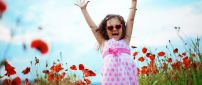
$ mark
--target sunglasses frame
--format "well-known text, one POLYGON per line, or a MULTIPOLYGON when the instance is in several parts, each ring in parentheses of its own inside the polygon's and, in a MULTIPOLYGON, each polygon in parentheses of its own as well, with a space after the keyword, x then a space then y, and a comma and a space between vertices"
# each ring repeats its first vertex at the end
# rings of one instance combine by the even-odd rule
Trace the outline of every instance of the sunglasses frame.
POLYGON ((115 25, 107 26, 106 29, 110 31, 113 31, 114 27, 117 31, 118 30, 122 28, 122 24, 117 24, 119 25, 115 25))

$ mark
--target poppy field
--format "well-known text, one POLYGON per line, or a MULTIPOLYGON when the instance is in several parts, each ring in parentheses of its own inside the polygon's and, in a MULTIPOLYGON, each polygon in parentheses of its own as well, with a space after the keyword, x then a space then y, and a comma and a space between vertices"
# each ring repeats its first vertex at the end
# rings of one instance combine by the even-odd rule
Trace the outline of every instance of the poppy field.
MULTIPOLYGON (((131 46, 132 51, 131 56, 134 60, 138 67, 137 69, 138 73, 139 84, 142 85, 202 85, 202 67, 201 63, 202 59, 201 48, 200 42, 201 44, 200 38, 190 39, 189 43, 184 41, 181 36, 179 36, 183 43, 184 48, 179 48, 175 47, 175 43, 173 43, 169 39, 169 45, 165 46, 166 50, 156 49, 151 48, 147 47, 141 47, 131 46), (141 50, 135 50, 139 48, 141 50)), ((96 73, 92 68, 88 68, 85 64, 75 64, 68 66, 67 63, 62 63, 59 59, 51 64, 46 63, 45 65, 41 65, 41 61, 38 56, 32 56, 33 60, 28 63, 26 63, 27 67, 19 71, 22 73, 17 73, 16 68, 9 60, 3 59, 0 63, 0 85, 91 85, 93 81, 91 79, 96 76, 100 75, 100 73, 96 73), (17 74, 21 74, 25 77, 25 79, 17 74), (32 76, 32 79, 27 75, 32 76), (43 70, 39 69, 40 68, 44 68, 43 70)), ((28 48, 24 45, 22 46, 24 49, 29 48, 36 51, 41 55, 47 55, 50 51, 50 47, 45 40, 38 38, 31 40, 31 42, 28 48)), ((0 18, 2 17, 7 8, 6 3, 2 0, 0 0, 0 18)), ((178 28, 174 27, 178 32, 180 32, 178 28)), ((43 30, 40 27, 39 30, 43 30)), ((4 59, 4 53, 3 56, 4 59)))
POLYGON ((134 59, 138 61, 138 64, 145 62, 148 64, 141 67, 142 68, 137 68, 139 77, 139 81, 140 85, 198 85, 202 84, 202 71, 201 64, 202 56, 200 52, 200 47, 199 42, 200 44, 200 39, 198 38, 195 40, 191 42, 193 43, 189 44, 183 41, 184 45, 184 49, 179 51, 179 49, 174 47, 174 43, 173 45, 169 39, 170 46, 166 46, 166 49, 169 51, 156 51, 158 50, 152 51, 150 50, 145 47, 144 46, 140 52, 134 52, 133 55, 134 59))

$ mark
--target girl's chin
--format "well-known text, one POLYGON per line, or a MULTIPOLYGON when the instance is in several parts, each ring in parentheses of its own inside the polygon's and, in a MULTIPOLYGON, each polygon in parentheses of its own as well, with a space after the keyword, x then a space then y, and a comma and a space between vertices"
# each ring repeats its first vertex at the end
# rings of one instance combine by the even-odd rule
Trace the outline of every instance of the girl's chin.
POLYGON ((117 40, 121 39, 117 36, 112 36, 111 39, 117 40))

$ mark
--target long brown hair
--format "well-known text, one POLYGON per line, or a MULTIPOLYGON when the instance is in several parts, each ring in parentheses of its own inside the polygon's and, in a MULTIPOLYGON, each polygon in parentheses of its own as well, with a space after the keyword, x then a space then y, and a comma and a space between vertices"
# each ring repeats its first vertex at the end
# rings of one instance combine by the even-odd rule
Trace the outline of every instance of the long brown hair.
MULTIPOLYGON (((105 40, 109 40, 109 36, 108 36, 106 28, 107 24, 107 21, 113 18, 116 18, 121 22, 122 26, 122 34, 120 40, 124 38, 125 38, 126 34, 126 25, 125 21, 122 16, 115 14, 110 14, 106 15, 106 16, 101 22, 99 25, 98 29, 96 31, 100 33, 105 40)), ((101 46, 98 46, 98 50, 100 47, 101 46)))

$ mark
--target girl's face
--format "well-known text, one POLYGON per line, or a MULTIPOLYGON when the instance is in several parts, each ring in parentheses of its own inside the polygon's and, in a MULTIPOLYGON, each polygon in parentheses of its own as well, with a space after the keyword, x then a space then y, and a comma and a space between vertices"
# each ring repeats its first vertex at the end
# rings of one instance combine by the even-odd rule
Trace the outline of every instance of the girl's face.
POLYGON ((122 25, 118 18, 111 18, 113 19, 109 19, 107 22, 106 28, 107 32, 108 35, 110 39, 114 38, 115 40, 119 40, 121 38, 122 32, 122 25))

